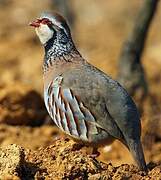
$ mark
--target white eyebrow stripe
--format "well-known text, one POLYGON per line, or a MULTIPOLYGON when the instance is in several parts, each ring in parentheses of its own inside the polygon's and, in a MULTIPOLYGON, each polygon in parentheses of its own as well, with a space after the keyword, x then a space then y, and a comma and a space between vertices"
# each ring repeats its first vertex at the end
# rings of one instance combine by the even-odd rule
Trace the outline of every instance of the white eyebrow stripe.
POLYGON ((61 22, 59 21, 53 16, 47 13, 43 13, 40 17, 40 19, 45 18, 49 19, 53 24, 53 25, 57 26, 65 31, 66 34, 68 34, 68 33, 64 27, 63 27, 61 22))
POLYGON ((67 35, 68 33, 64 27, 63 27, 61 23, 56 20, 55 18, 50 18, 52 19, 49 18, 50 21, 55 25, 64 30, 67 35))
POLYGON ((54 18, 48 20, 51 20, 53 24, 59 27, 63 28, 63 27, 60 22, 59 22, 54 18))

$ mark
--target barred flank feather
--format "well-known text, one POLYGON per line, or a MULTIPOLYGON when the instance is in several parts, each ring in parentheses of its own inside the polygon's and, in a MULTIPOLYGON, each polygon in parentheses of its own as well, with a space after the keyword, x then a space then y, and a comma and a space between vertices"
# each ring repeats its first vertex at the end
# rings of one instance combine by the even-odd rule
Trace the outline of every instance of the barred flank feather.
POLYGON ((48 111, 57 126, 68 134, 76 138, 81 139, 85 141, 88 141, 89 136, 90 132, 98 133, 97 127, 98 127, 94 117, 90 111, 90 110, 85 107, 82 102, 80 102, 71 89, 62 89, 61 85, 62 77, 60 76, 56 78, 55 79, 55 80, 50 83, 48 87, 45 91, 45 103, 48 111))

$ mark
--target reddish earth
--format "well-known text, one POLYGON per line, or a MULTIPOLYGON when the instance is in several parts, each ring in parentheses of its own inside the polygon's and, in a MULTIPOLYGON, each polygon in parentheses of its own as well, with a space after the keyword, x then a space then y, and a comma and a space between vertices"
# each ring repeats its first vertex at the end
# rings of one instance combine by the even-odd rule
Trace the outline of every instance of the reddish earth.
POLYGON ((139 171, 137 167, 133 165, 123 164, 119 166, 115 167, 110 163, 103 163, 95 159, 84 153, 80 145, 66 138, 66 139, 59 140, 55 141, 52 145, 45 148, 40 148, 35 151, 28 150, 14 144, 0 149, 0 178, 3 179, 65 179, 88 179, 92 180, 107 179, 121 179, 146 180, 152 180, 160 179, 161 165, 156 164, 152 163, 148 165, 149 172, 146 174, 145 172, 139 171))

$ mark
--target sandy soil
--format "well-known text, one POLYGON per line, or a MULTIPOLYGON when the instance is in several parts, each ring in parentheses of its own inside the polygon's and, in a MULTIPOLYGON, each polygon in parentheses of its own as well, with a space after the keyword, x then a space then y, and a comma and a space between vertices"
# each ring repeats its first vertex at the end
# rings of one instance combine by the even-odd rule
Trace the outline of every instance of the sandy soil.
POLYGON ((133 165, 124 164, 115 168, 111 163, 103 163, 93 158, 88 155, 83 153, 80 145, 66 138, 59 140, 55 141, 52 145, 45 148, 40 148, 35 151, 28 150, 21 147, 15 144, 0 149, 0 178, 5 179, 67 179, 87 179, 91 180, 108 179, 114 179, 118 180, 122 179, 145 180, 160 179, 161 166, 156 164, 152 163, 148 165, 149 171, 147 174, 144 172, 138 170, 138 168, 133 165))

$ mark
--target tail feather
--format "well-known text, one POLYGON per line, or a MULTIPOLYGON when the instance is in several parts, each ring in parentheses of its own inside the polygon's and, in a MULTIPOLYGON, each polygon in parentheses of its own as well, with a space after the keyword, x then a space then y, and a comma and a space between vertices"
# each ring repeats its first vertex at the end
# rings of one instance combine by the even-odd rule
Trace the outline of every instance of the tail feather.
POLYGON ((147 172, 147 168, 144 155, 142 145, 140 141, 141 140, 129 140, 131 141, 127 142, 129 149, 132 154, 133 157, 140 169, 140 170, 145 171, 147 172))

